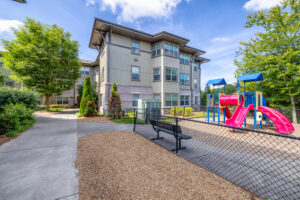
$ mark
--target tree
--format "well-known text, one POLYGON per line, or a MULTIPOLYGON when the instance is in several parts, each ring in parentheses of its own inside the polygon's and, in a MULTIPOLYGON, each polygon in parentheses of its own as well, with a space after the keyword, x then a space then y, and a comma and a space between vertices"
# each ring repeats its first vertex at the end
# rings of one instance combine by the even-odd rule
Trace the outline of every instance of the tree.
POLYGON ((2 84, 3 86, 6 81, 6 76, 2 74, 1 73, 0 71, 0 86, 1 88, 2 84))
POLYGON ((92 88, 90 80, 90 77, 86 77, 84 83, 83 93, 82 98, 80 104, 80 108, 79 113, 84 116, 94 116, 96 113, 95 107, 96 109, 96 107, 94 102, 92 88))
POLYGON ((108 106, 108 111, 111 116, 115 119, 116 118, 120 118, 121 116, 121 110, 122 110, 120 97, 117 91, 117 87, 115 83, 113 83, 112 92, 111 90, 111 95, 108 106))
MULTIPOLYGON (((92 84, 92 88, 93 98, 96 105, 98 101, 98 95, 96 90, 97 88, 97 83, 93 83, 95 84, 92 84)), ((83 93, 83 85, 78 85, 77 89, 78 95, 78 96, 81 100, 83 93)))
POLYGON ((71 89, 73 87, 74 83, 80 76, 79 70, 81 66, 78 56, 78 50, 79 46, 77 42, 70 39, 71 37, 70 33, 66 32, 61 28, 56 25, 45 25, 33 20, 34 19, 27 18, 24 25, 19 30, 15 29, 14 32, 16 39, 12 41, 2 40, 4 48, 7 51, 4 55, 4 64, 6 68, 12 71, 14 76, 23 82, 23 84, 30 88, 34 89, 42 95, 46 97, 47 110, 49 110, 50 98, 53 94, 60 95, 63 91, 71 89))
POLYGON ((250 28, 256 26, 263 30, 260 32, 256 32, 256 37, 247 42, 241 42, 242 46, 237 53, 235 63, 237 65, 236 76, 248 73, 262 72, 264 79, 263 89, 267 100, 271 105, 278 106, 278 105, 285 106, 289 105, 292 109, 293 122, 297 124, 296 111, 296 105, 300 103, 300 72, 300 67, 299 63, 300 57, 299 21, 300 15, 299 10, 300 4, 300 0, 284 0, 281 6, 277 6, 267 11, 262 11, 252 14, 247 17, 246 28, 250 28))

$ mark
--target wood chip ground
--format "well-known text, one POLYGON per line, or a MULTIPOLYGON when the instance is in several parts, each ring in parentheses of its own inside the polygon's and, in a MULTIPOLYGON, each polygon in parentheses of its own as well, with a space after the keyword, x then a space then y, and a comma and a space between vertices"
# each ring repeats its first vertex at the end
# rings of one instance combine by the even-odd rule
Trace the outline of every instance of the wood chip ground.
POLYGON ((258 199, 255 195, 196 165, 159 146, 137 134, 130 132, 106 132, 85 136, 79 139, 76 166, 78 170, 79 180, 79 192, 81 200, 93 199, 225 199, 258 199))

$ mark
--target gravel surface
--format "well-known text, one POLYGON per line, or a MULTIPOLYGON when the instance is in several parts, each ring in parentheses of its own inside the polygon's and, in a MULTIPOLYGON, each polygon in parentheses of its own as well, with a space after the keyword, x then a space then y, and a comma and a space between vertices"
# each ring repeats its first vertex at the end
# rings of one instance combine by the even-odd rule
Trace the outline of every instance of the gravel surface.
POLYGON ((92 117, 84 117, 78 118, 78 121, 81 122, 87 122, 96 123, 94 122, 101 123, 113 123, 110 119, 104 116, 96 116, 92 117))
POLYGON ((85 136, 79 139, 76 166, 79 172, 79 192, 81 200, 90 199, 258 199, 255 195, 194 164, 132 132, 106 132, 85 136))

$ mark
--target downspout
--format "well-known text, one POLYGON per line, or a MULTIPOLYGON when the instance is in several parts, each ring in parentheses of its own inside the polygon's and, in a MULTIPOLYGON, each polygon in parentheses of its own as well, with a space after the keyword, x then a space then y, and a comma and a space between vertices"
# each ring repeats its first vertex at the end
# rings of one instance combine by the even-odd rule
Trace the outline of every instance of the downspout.
POLYGON ((107 62, 107 82, 108 86, 107 97, 107 102, 109 102, 110 94, 110 78, 109 80, 110 74, 110 68, 111 50, 110 52, 111 46, 111 39, 112 29, 112 25, 110 24, 109 30, 108 41, 107 54, 108 52, 107 59, 108 59, 107 62))
POLYGON ((199 69, 198 67, 199 71, 199 94, 200 94, 199 98, 200 104, 199 102, 200 109, 199 109, 201 112, 202 104, 202 98, 201 83, 201 61, 199 64, 199 69))
POLYGON ((193 97, 193 85, 192 87, 193 83, 193 73, 192 75, 193 69, 194 55, 194 53, 191 57, 190 62, 190 84, 191 98, 191 107, 194 108, 193 97))

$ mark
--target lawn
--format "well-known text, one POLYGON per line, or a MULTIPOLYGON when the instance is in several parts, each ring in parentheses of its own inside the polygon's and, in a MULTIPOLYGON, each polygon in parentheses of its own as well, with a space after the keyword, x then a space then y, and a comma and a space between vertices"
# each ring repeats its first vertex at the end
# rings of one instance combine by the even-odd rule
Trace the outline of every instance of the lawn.
MULTIPOLYGON (((134 122, 134 118, 132 117, 123 117, 125 118, 115 119, 111 120, 115 123, 129 124, 133 124, 134 122)), ((137 119, 136 123, 139 124, 143 124, 146 123, 142 120, 137 119)))

